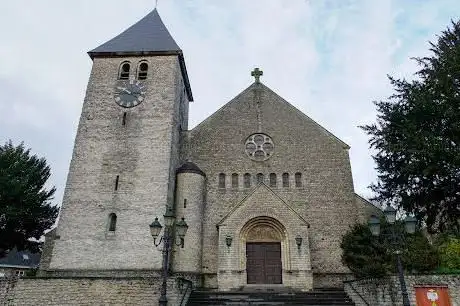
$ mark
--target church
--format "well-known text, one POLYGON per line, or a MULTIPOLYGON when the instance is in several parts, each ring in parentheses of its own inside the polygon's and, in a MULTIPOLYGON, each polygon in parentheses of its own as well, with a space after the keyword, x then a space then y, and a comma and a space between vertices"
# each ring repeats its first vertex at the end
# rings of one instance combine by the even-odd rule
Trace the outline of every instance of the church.
POLYGON ((193 129, 189 128, 189 103, 195 103, 186 65, 185 55, 166 27, 156 9, 115 38, 88 52, 93 64, 83 105, 57 229, 47 236, 40 271, 42 275, 66 277, 145 277, 160 274, 166 257, 170 277, 180 276, 192 280, 195 287, 226 291, 253 286, 286 287, 301 291, 338 286, 351 275, 341 261, 341 237, 353 224, 365 221, 378 209, 354 192, 348 145, 336 137, 262 83, 263 71, 257 68, 252 71, 254 82, 193 129), (171 251, 165 258, 162 254, 166 224, 164 216, 175 217, 175 226, 168 233, 171 251), (154 242, 149 225, 158 231, 154 242))

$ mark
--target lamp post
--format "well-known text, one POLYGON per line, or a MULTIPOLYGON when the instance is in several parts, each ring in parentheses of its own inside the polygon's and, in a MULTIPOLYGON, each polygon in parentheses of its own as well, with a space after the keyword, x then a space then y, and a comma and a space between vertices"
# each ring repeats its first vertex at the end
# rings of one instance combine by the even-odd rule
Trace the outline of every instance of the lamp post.
MULTIPOLYGON (((397 266, 399 279, 403 300, 403 306, 410 306, 409 298, 405 281, 404 273, 401 258, 401 251, 398 247, 399 243, 403 238, 402 233, 398 232, 398 234, 395 229, 396 215, 396 211, 393 207, 387 206, 384 211, 384 214, 388 223, 390 224, 391 232, 391 242, 395 248, 395 252, 397 261, 397 266)), ((380 220, 376 216, 372 216, 368 223, 372 235, 376 236, 380 236, 380 220)), ((417 220, 413 216, 409 216, 404 219, 405 229, 407 233, 411 234, 415 233, 417 220)))
POLYGON ((154 240, 154 244, 157 248, 163 241, 163 248, 162 253, 163 257, 162 270, 162 281, 161 294, 159 300, 159 306, 166 306, 168 302, 166 294, 167 292, 167 284, 169 265, 169 254, 173 245, 184 247, 184 238, 187 232, 188 226, 183 217, 179 222, 175 222, 176 217, 170 208, 168 208, 164 216, 165 227, 164 232, 162 237, 157 241, 157 239, 163 227, 156 217, 150 225, 150 231, 152 236, 154 240), (177 235, 180 239, 178 244, 175 240, 174 231, 176 231, 177 235))

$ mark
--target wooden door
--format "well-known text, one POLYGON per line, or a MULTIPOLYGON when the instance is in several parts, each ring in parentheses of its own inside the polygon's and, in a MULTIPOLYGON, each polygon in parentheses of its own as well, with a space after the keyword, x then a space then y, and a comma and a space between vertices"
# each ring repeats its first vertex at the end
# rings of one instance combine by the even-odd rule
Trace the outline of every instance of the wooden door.
POLYGON ((247 275, 247 284, 282 284, 281 248, 281 244, 278 242, 270 243, 247 243, 246 247, 247 263, 246 261, 247 275))

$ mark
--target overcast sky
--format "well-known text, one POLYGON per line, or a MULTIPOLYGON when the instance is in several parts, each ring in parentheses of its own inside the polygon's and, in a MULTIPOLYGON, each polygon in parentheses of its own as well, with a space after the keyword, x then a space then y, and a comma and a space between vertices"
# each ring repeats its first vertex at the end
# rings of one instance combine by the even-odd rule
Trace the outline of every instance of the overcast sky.
MULTIPOLYGON (((384 99, 392 93, 386 75, 411 78, 418 67, 410 57, 427 55, 430 41, 460 15, 460 1, 456 0, 179 0, 160 0, 158 7, 161 17, 184 53, 195 101, 191 106, 191 128, 196 125, 252 83, 250 72, 254 67, 260 67, 264 72, 262 82, 352 147, 350 152, 355 188, 358 193, 366 197, 370 195, 367 186, 377 178, 367 141, 368 137, 356 126, 374 121, 376 114, 372 101, 384 99)), ((155 0, 82 0, 74 1, 52 0, 15 0, 2 2, 0 57, 0 144, 11 138, 16 145, 22 141, 36 153, 47 158, 52 168, 51 184, 57 186, 56 203, 60 204, 70 161, 76 130, 92 62, 86 52, 112 38, 153 10, 155 0)))

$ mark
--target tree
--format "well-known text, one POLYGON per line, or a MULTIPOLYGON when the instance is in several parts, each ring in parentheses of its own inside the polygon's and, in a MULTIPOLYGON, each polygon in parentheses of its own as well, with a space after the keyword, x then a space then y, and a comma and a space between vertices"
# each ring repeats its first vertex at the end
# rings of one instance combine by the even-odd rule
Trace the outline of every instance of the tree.
POLYGON ((455 237, 451 236, 445 236, 438 239, 439 246, 438 247, 440 251, 440 262, 441 264, 440 269, 446 271, 456 271, 458 274, 460 271, 460 238, 455 237))
POLYGON ((404 226, 401 221, 394 225, 390 225, 383 218, 381 221, 381 233, 378 237, 372 235, 367 225, 361 224, 354 225, 342 238, 341 247, 343 251, 342 257, 342 261, 358 278, 371 277, 383 277, 392 274, 396 272, 395 251, 401 250, 402 261, 406 271, 411 273, 433 271, 438 267, 439 261, 439 254, 435 247, 429 243, 427 238, 419 231, 413 234, 407 234, 404 230, 404 226), (396 244, 393 244, 391 236, 392 227, 395 227, 396 233, 401 233, 402 237, 396 244))
POLYGON ((431 43, 431 57, 415 58, 421 68, 416 74, 417 79, 411 81, 389 78, 395 92, 387 101, 374 102, 378 109, 377 123, 360 127, 370 136, 370 147, 376 150, 374 158, 379 173, 377 183, 370 186, 376 195, 374 199, 382 204, 392 204, 407 212, 415 214, 416 218, 427 226, 429 232, 460 232, 460 22, 452 22, 452 27, 443 32, 438 38, 437 44, 431 43))
POLYGON ((386 252, 387 246, 383 236, 374 237, 367 226, 362 224, 355 224, 342 238, 341 247, 343 251, 342 256, 342 262, 352 271, 354 275, 360 278, 367 277, 382 277, 386 275, 391 268, 391 259, 386 252))
POLYGON ((55 187, 47 189, 45 185, 51 174, 50 169, 44 158, 40 158, 35 155, 31 155, 30 149, 25 149, 24 144, 14 147, 11 141, 0 147, 0 258, 7 251, 15 247, 19 250, 28 249, 32 251, 38 251, 39 245, 37 241, 43 235, 44 231, 53 225, 58 214, 58 208, 51 205, 50 201, 55 193, 55 187))

